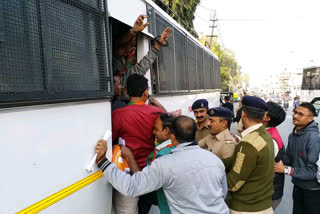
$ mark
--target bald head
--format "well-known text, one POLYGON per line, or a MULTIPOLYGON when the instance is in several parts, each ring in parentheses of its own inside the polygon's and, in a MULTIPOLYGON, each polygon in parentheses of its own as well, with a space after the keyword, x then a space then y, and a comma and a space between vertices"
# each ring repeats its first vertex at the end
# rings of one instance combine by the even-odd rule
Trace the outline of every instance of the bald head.
POLYGON ((176 139, 179 143, 191 142, 195 140, 196 126, 196 125, 195 121, 191 118, 186 116, 179 116, 173 120, 171 130, 172 135, 174 135, 176 139))

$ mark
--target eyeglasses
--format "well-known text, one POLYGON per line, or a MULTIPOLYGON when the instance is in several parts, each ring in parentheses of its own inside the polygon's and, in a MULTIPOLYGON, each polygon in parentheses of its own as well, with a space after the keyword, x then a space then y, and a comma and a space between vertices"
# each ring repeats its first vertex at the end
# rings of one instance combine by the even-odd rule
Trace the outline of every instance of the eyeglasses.
POLYGON ((299 117, 305 117, 303 116, 308 117, 312 117, 308 115, 305 115, 302 113, 295 110, 294 109, 293 114, 298 116, 299 117))

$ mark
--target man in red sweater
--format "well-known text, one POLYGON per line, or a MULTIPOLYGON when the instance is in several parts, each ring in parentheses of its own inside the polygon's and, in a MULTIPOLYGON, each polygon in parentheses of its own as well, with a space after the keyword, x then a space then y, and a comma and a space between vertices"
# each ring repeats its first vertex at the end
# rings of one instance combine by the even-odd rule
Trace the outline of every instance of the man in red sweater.
MULTIPOLYGON (((268 103, 267 101, 268 110, 263 119, 263 124, 273 139, 274 146, 275 160, 276 163, 280 162, 285 152, 285 148, 281 137, 276 127, 280 125, 285 119, 286 117, 286 113, 285 111, 280 105, 270 101, 268 103)), ((273 185, 274 189, 274 193, 272 196, 272 207, 274 211, 277 208, 281 201, 283 195, 284 183, 285 178, 283 173, 276 173, 275 172, 273 185)))
MULTIPOLYGON (((148 155, 155 149, 153 130, 155 121, 159 115, 158 113, 163 113, 162 109, 158 107, 147 105, 145 103, 148 99, 149 96, 148 91, 148 81, 143 75, 133 74, 127 79, 127 92, 130 98, 128 106, 113 111, 112 116, 112 122, 113 142, 117 143, 119 137, 125 140, 126 145, 132 152, 140 168, 144 168, 148 155)), ((136 213, 138 198, 126 197, 115 191, 114 194, 114 206, 116 213, 136 213)))

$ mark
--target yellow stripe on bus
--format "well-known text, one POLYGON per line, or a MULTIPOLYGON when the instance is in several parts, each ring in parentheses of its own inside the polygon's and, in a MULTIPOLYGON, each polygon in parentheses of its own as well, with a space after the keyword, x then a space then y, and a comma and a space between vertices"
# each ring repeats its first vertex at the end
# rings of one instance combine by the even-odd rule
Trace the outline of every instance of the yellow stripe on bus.
POLYGON ((16 213, 19 214, 31 214, 38 213, 43 210, 57 202, 63 199, 81 189, 90 184, 103 177, 103 173, 101 170, 67 187, 56 193, 55 193, 48 197, 24 209, 16 213))

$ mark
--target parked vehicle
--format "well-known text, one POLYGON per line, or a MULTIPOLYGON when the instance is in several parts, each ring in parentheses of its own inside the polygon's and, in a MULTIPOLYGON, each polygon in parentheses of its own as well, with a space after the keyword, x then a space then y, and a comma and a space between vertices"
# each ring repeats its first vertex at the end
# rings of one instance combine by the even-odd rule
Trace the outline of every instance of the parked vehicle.
POLYGON ((284 107, 285 111, 287 111, 289 107, 289 101, 288 100, 284 100, 283 109, 284 107))
POLYGON ((270 101, 274 102, 281 105, 282 104, 282 100, 281 100, 280 96, 271 96, 270 99, 270 101))
POLYGON ((319 116, 320 108, 320 97, 315 97, 311 102, 311 104, 313 104, 316 110, 316 116, 319 116))

